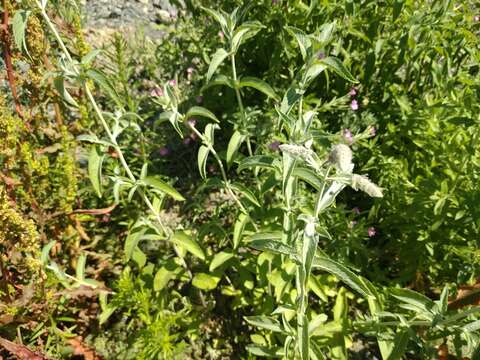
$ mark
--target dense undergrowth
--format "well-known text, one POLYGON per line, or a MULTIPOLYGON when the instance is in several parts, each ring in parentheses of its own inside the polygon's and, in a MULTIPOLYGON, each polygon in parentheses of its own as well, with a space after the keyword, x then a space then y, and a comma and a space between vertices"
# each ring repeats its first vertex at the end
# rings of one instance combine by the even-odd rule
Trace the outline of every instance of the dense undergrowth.
POLYGON ((2 17, 4 21, 0 105, 0 358, 41 359, 250 359, 267 356, 289 359, 476 359, 480 357, 478 301, 480 203, 480 97, 479 62, 480 6, 474 1, 250 1, 192 0, 177 4, 179 13, 158 27, 165 32, 162 39, 147 39, 139 28, 127 37, 120 32, 105 40, 103 49, 93 49, 83 37, 80 6, 72 1, 3 0, 2 17))

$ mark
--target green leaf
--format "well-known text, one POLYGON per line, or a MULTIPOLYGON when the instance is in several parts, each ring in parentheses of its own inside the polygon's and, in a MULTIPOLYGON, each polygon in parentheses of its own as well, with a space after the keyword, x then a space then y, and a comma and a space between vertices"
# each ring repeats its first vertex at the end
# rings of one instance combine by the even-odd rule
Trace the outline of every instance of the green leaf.
POLYGON ((219 125, 210 123, 206 125, 204 132, 205 139, 206 139, 208 143, 210 143, 213 147, 214 143, 214 131, 217 129, 219 129, 219 125))
POLYGON ((209 68, 207 74, 206 81, 209 82, 211 78, 217 69, 225 59, 225 58, 229 56, 229 53, 224 50, 223 48, 219 48, 214 54, 210 63, 209 68))
POLYGON ((276 357, 280 358, 284 357, 284 351, 282 348, 278 347, 271 347, 255 345, 249 345, 246 347, 247 351, 253 355, 264 357, 276 357))
POLYGON ((209 153, 209 150, 207 146, 203 145, 199 147, 198 156, 198 166, 200 174, 203 179, 206 179, 206 164, 209 153))
POLYGON ((226 17, 221 13, 215 10, 207 8, 202 6, 201 8, 217 21, 221 27, 224 33, 226 33, 228 29, 226 17))
POLYGON ((91 51, 84 56, 83 56, 81 60, 81 64, 85 66, 89 65, 102 51, 101 49, 95 49, 91 51))
POLYGON ((310 83, 327 68, 327 65, 320 63, 317 62, 310 66, 305 73, 304 78, 305 85, 310 83))
POLYGON ((202 290, 210 291, 216 288, 220 280, 220 277, 203 273, 199 273, 195 274, 192 281, 192 285, 202 290))
POLYGON ((410 334, 409 329, 401 329, 396 333, 394 338, 391 342, 395 345, 391 351, 386 359, 387 360, 398 360, 402 359, 407 347, 408 342, 410 338, 410 334))
POLYGON ((229 167, 234 159, 235 156, 242 143, 243 143, 246 138, 246 136, 242 134, 237 130, 233 134, 228 144, 226 159, 228 168, 229 167))
POLYGON ((242 77, 239 82, 239 86, 242 87, 251 87, 263 93, 269 97, 274 99, 275 100, 279 100, 279 96, 278 96, 270 85, 264 81, 258 78, 254 77, 242 77))
POLYGON ((54 86, 58 92, 61 98, 68 104, 75 107, 78 107, 78 104, 65 88, 64 79, 63 77, 57 77, 53 79, 54 86))
POLYGON ((102 198, 102 167, 104 156, 97 146, 92 146, 89 157, 88 162, 88 175, 94 189, 98 197, 102 198))
POLYGON ((235 224, 234 228, 233 241, 233 245, 234 249, 237 249, 242 239, 243 232, 246 225, 249 219, 249 218, 246 214, 242 213, 241 213, 238 218, 235 224))
POLYGON ((321 60, 321 62, 328 66, 328 68, 332 70, 338 74, 340 76, 346 80, 351 82, 356 83, 358 82, 349 71, 345 66, 338 58, 334 57, 327 57, 321 60))
POLYGON ((272 234, 266 233, 258 234, 252 237, 252 239, 249 243, 249 246, 253 248, 258 250, 271 252, 281 254, 287 255, 294 259, 296 258, 296 254, 294 249, 287 245, 281 242, 277 236, 277 233, 272 234), (272 236, 274 235, 277 240, 269 239, 268 236, 272 236))
POLYGON ((251 38, 257 34, 264 26, 257 21, 251 22, 245 22, 235 30, 232 38, 231 51, 234 53, 236 53, 243 42, 251 38))
POLYGON ((312 264, 313 268, 317 268, 330 273, 334 275, 346 284, 363 296, 367 298, 370 297, 375 297, 368 287, 365 283, 363 279, 358 276, 346 267, 324 256, 317 255, 313 260, 312 264))
POLYGON ((233 183, 229 185, 231 188, 242 195, 247 199, 253 204, 258 207, 260 207, 261 206, 258 200, 252 191, 246 187, 242 184, 238 183, 233 183))
POLYGON ((234 256, 234 254, 230 252, 218 252, 214 257, 211 262, 209 267, 209 271, 212 272, 217 268, 230 259, 234 256))
POLYGON ((195 240, 189 235, 183 231, 178 231, 174 233, 171 239, 172 242, 188 251, 200 259, 205 260, 205 254, 203 250, 195 240))
POLYGON ((197 106, 192 106, 188 111, 185 116, 186 119, 192 118, 194 116, 199 116, 203 117, 208 118, 218 123, 219 121, 217 117, 209 110, 203 107, 197 106))
POLYGON ((77 260, 76 271, 76 278, 81 281, 83 281, 85 278, 85 270, 86 260, 86 256, 85 254, 81 254, 78 258, 77 260))
POLYGON ((154 291, 160 291, 167 286, 168 282, 173 278, 175 277, 175 273, 168 270, 164 267, 161 267, 156 273, 153 281, 154 291))
POLYGON ((135 228, 137 229, 133 229, 129 232, 125 241, 124 248, 125 256, 127 261, 130 260, 134 251, 142 237, 145 233, 146 232, 146 228, 135 228))
POLYGON ((304 181, 313 187, 318 191, 321 191, 323 186, 323 182, 317 174, 312 170, 308 168, 296 166, 292 173, 293 176, 298 178, 304 181))
POLYGON ((57 241, 53 240, 43 247, 41 254, 40 260, 43 265, 46 265, 49 260, 49 254, 51 250, 56 243, 56 242, 57 241))
POLYGON ((307 54, 310 50, 312 46, 311 40, 309 38, 307 34, 306 34, 301 30, 297 28, 290 26, 286 26, 285 29, 293 36, 294 36, 298 43, 302 57, 303 60, 305 61, 307 57, 307 54))
POLYGON ((209 82, 202 87, 202 91, 203 91, 208 88, 213 86, 217 86, 222 85, 227 86, 233 89, 235 89, 235 83, 232 78, 226 76, 221 74, 219 74, 209 82))
POLYGON ((431 312, 431 310, 435 304, 431 299, 422 294, 409 289, 391 289, 391 295, 399 300, 416 308, 420 312, 431 312))
POLYGON ((271 156, 263 155, 255 155, 246 158, 242 160, 239 164, 237 171, 239 172, 247 168, 253 168, 257 167, 264 168, 275 169, 275 166, 273 165, 275 158, 271 156))
POLYGON ((284 333, 284 330, 281 324, 275 319, 271 317, 265 316, 247 316, 249 317, 244 317, 244 318, 248 323, 261 329, 272 330, 270 331, 284 333))
POLYGON ((117 105, 118 107, 123 108, 123 102, 119 97, 114 85, 110 81, 104 73, 97 69, 88 69, 86 72, 87 77, 91 79, 99 85, 110 97, 117 105))
POLYGON ((185 199, 181 194, 170 185, 162 180, 156 177, 150 176, 148 176, 142 179, 142 180, 146 185, 151 187, 161 192, 170 196, 176 200, 180 201, 184 201, 185 199))
POLYGON ((30 57, 27 46, 25 38, 25 31, 27 27, 28 18, 32 11, 17 10, 14 15, 12 19, 12 29, 14 41, 16 46, 20 51, 24 51, 30 57))

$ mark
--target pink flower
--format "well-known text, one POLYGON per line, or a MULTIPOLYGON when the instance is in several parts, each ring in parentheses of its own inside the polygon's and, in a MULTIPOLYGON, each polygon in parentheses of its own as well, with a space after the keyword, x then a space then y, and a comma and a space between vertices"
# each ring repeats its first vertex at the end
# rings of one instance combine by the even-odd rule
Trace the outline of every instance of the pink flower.
POLYGON ((188 75, 189 74, 192 74, 194 72, 194 68, 192 67, 188 67, 186 71, 188 75))
POLYGON ((170 153, 170 151, 168 147, 161 147, 158 152, 159 152, 159 155, 163 157, 166 156, 168 156, 170 153))
POLYGON ((354 207, 352 210, 354 214, 358 215, 359 213, 360 215, 360 209, 358 207, 354 207))
POLYGON ((173 87, 177 85, 177 81, 174 79, 172 79, 168 81, 168 84, 173 87))
POLYGON ((186 145, 190 145, 192 141, 193 140, 189 137, 185 137, 183 140, 183 144, 186 145))
POLYGON ((369 135, 371 136, 375 136, 376 134, 376 128, 374 126, 370 126, 368 130, 369 131, 369 135))
POLYGON ((348 95, 351 97, 353 97, 357 95, 357 90, 354 88, 353 88, 349 91, 348 95))
POLYGON ((280 144, 280 142, 278 141, 274 141, 268 145, 268 148, 272 151, 278 151, 280 144))
POLYGON ((317 55, 317 59, 320 60, 324 59, 326 56, 324 52, 318 52, 317 55))
POLYGON ((373 227, 369 227, 367 231, 368 232, 368 236, 371 237, 375 236, 376 234, 376 229, 373 227))
POLYGON ((201 104, 203 101, 203 96, 199 95, 201 96, 197 96, 196 99, 197 104, 201 104))
POLYGON ((350 145, 353 141, 353 136, 350 130, 348 129, 344 129, 343 134, 343 136, 350 145))
POLYGON ((359 107, 358 102, 356 99, 353 99, 350 105, 351 109, 354 111, 358 110, 359 107))
POLYGON ((220 32, 219 30, 218 35, 220 39, 220 41, 222 41, 223 43, 224 39, 224 34, 221 30, 220 32))
POLYGON ((479 22, 480 20, 480 15, 475 15, 473 18, 473 19, 475 22, 479 22))
POLYGON ((157 87, 153 88, 150 92, 150 96, 157 97, 162 97, 164 95, 163 90, 163 89, 159 87, 157 87))
POLYGON ((196 127, 195 126, 197 122, 195 118, 189 118, 191 119, 187 120, 187 124, 192 127, 196 127))
POLYGON ((352 228, 359 223, 358 222, 358 221, 354 220, 350 222, 348 226, 350 227, 348 228, 352 228))

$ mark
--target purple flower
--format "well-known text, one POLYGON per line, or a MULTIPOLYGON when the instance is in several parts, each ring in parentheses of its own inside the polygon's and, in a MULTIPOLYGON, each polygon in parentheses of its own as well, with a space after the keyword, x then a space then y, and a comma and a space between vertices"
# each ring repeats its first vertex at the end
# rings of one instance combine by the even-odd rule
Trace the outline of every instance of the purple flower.
POLYGON ((358 224, 358 221, 354 220, 352 220, 349 224, 349 228, 353 228, 354 226, 358 224))
POLYGON ((369 227, 367 231, 368 232, 368 236, 371 237, 375 236, 376 234, 376 229, 373 227, 369 227))
POLYGON ((353 141, 353 136, 350 130, 348 129, 344 129, 343 132, 343 136, 350 145, 353 141))
POLYGON ((199 95, 201 96, 197 96, 196 99, 197 104, 201 104, 203 101, 203 96, 199 95))
POLYGON ((357 91, 356 88, 352 88, 349 92, 348 95, 351 97, 353 97, 357 95, 357 91))
POLYGON ((317 59, 320 60, 324 59, 326 57, 325 53, 320 51, 320 52, 317 53, 317 59))
POLYGON ((165 157, 163 156, 168 156, 170 153, 170 149, 167 147, 161 147, 158 152, 160 156, 165 157))
POLYGON ((189 145, 191 144, 192 140, 190 137, 185 137, 183 140, 183 144, 188 146, 189 145))
POLYGON ((150 96, 157 97, 162 97, 164 95, 163 90, 163 89, 159 87, 157 87, 153 88, 150 92, 150 96))
POLYGON ((187 124, 192 127, 196 127, 195 126, 197 122, 195 118, 189 118, 191 119, 187 120, 187 124))
POLYGON ((168 84, 173 87, 175 87, 177 85, 177 81, 174 79, 172 79, 168 81, 168 84))
POLYGON ((278 151, 280 144, 280 142, 278 141, 274 141, 268 145, 268 148, 272 151, 278 151))
POLYGON ((356 99, 353 99, 350 105, 351 109, 354 111, 358 110, 359 107, 358 102, 356 99))
POLYGON ((370 126, 368 129, 369 135, 371 136, 375 136, 376 134, 376 128, 374 126, 370 126))
POLYGON ((358 207, 354 207, 352 210, 354 214, 358 215, 359 213, 360 215, 360 209, 358 207))

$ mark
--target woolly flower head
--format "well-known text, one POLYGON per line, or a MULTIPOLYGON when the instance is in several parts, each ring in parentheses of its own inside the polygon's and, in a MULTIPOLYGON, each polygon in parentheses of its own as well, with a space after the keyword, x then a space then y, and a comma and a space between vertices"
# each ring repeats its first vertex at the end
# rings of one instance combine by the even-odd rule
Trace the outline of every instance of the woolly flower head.
POLYGON ((366 193, 372 197, 383 197, 382 189, 368 179, 368 177, 363 175, 353 174, 351 180, 351 187, 355 190, 360 190, 366 193))
POLYGON ((354 165, 352 162, 352 151, 347 145, 343 144, 336 144, 332 149, 329 155, 329 161, 333 164, 340 170, 343 172, 350 173, 353 171, 354 165))
POLYGON ((279 147, 281 151, 293 156, 294 157, 304 159, 302 160, 309 161, 314 156, 314 152, 310 149, 306 147, 298 145, 292 144, 283 144, 279 146, 279 147))

